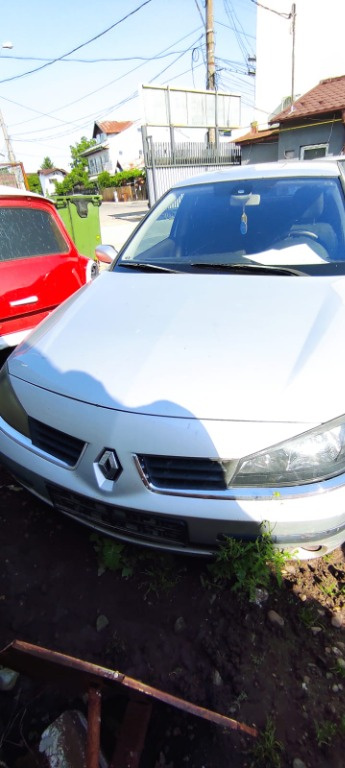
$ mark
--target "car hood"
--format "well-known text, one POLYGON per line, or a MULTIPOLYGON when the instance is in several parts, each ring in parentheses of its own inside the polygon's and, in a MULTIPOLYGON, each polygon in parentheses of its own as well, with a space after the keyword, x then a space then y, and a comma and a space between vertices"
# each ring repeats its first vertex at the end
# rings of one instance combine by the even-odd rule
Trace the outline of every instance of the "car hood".
POLYGON ((33 384, 68 397, 105 407, 147 414, 203 419, 271 421, 321 422, 342 414, 345 410, 344 364, 342 359, 345 334, 345 277, 275 276, 260 275, 137 273, 104 272, 99 277, 68 300, 34 331, 9 359, 9 367, 12 374, 33 384))

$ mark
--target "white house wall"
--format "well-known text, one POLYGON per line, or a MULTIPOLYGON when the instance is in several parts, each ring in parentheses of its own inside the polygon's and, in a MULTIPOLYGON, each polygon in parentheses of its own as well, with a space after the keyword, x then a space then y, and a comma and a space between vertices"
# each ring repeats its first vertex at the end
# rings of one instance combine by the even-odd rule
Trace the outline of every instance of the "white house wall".
POLYGON ((127 170, 131 167, 136 167, 143 156, 141 129, 139 125, 134 125, 119 134, 107 136, 107 142, 109 146, 109 157, 111 168, 110 173, 116 173, 118 160, 124 170, 127 170))
POLYGON ((54 180, 61 184, 64 178, 63 174, 55 174, 51 176, 43 175, 39 174, 38 173, 43 193, 44 196, 49 196, 55 193, 56 188, 54 182, 54 180))

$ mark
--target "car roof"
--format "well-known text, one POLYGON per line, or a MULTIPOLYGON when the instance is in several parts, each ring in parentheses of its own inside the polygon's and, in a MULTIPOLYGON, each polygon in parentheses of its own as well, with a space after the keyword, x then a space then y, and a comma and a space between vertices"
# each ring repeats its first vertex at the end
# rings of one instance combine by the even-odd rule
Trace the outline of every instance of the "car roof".
POLYGON ((195 184, 212 183, 226 181, 266 178, 287 177, 339 177, 340 173, 339 168, 336 161, 332 160, 326 161, 320 161, 312 160, 310 161, 281 161, 266 163, 228 166, 216 171, 211 171, 185 179, 174 185, 174 187, 179 187, 189 186, 195 184))
POLYGON ((0 185, 0 197, 29 197, 48 200, 44 196, 30 191, 26 189, 20 189, 3 185, 0 185))

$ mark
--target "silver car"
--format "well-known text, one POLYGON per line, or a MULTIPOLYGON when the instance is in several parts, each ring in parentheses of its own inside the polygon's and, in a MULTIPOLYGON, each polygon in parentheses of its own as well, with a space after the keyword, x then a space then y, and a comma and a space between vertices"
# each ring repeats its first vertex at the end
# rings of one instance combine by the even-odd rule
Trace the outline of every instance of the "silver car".
POLYGON ((276 545, 301 558, 320 556, 340 545, 345 540, 345 368, 342 357, 345 334, 345 205, 343 177, 335 163, 313 161, 237 167, 191 179, 174 187, 153 207, 106 271, 64 303, 14 351, 0 373, 0 458, 21 484, 59 511, 92 528, 128 542, 192 554, 211 554, 227 536, 251 538, 268 528, 276 545))

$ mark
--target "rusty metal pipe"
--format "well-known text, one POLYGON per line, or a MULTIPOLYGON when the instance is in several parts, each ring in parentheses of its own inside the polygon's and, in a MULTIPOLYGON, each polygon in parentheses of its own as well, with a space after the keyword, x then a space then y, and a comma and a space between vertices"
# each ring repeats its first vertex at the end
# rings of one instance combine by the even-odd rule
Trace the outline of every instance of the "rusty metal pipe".
POLYGON ((87 742, 87 768, 99 768, 100 738, 101 708, 101 692, 99 688, 92 686, 88 690, 88 719, 87 742))

